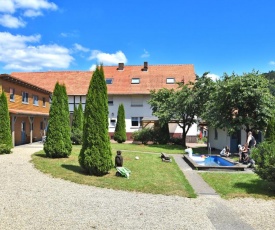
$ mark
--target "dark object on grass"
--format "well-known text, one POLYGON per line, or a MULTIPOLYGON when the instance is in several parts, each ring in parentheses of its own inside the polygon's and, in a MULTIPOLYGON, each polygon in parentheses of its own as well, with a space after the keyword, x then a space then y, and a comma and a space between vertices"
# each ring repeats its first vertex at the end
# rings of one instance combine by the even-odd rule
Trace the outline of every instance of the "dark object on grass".
POLYGON ((170 157, 163 153, 161 153, 161 156, 160 156, 162 160, 163 161, 168 162, 172 162, 172 159, 170 157))

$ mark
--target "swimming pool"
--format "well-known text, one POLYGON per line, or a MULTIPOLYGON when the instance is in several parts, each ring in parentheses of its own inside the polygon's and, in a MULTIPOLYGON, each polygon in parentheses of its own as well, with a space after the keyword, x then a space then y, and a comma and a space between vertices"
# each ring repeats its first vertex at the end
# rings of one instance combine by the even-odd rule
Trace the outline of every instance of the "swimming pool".
POLYGON ((186 155, 185 154, 184 159, 193 169, 202 170, 237 170, 244 171, 244 170, 247 166, 236 164, 222 157, 214 155, 215 156, 206 156, 195 154, 194 154, 191 156, 186 155))

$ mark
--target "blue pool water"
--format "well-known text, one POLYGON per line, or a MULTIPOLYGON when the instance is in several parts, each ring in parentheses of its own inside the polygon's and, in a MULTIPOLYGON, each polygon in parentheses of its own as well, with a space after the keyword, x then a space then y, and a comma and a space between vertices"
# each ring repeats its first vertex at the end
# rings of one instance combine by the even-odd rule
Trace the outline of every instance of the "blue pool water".
POLYGON ((234 164, 219 156, 210 156, 204 159, 206 160, 203 161, 196 161, 195 159, 195 161, 198 165, 207 166, 234 166, 234 164))

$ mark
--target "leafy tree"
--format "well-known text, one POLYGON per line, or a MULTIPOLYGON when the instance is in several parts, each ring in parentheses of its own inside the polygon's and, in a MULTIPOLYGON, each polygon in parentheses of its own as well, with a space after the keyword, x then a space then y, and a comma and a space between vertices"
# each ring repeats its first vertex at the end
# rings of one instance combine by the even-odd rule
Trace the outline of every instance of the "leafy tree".
POLYGON ((213 84, 212 80, 206 77, 207 73, 206 73, 196 82, 187 84, 179 83, 179 87, 177 90, 171 89, 171 90, 164 88, 158 91, 152 90, 151 93, 151 97, 148 102, 151 106, 154 115, 158 117, 161 125, 165 124, 174 119, 182 129, 182 139, 183 147, 186 147, 186 136, 189 130, 193 124, 197 122, 197 115, 201 114, 203 110, 204 103, 206 103, 206 95, 210 94, 208 93, 213 84))
POLYGON ((108 131, 108 105, 107 88, 104 75, 103 69, 102 65, 99 69, 98 65, 94 72, 89 86, 86 103, 84 115, 83 138, 83 143, 82 148, 79 155, 79 162, 81 166, 85 171, 91 175, 98 175, 98 176, 106 174, 113 166, 112 160, 112 156, 108 131))
POLYGON ((118 142, 118 143, 122 143, 126 141, 126 131, 125 116, 125 112, 123 104, 120 104, 118 109, 117 122, 115 129, 114 138, 114 140, 118 142))
POLYGON ((252 158, 255 160, 256 164, 255 173, 259 175, 262 179, 272 182, 275 182, 275 150, 274 152, 275 146, 275 142, 269 142, 265 141, 265 142, 260 143, 257 147, 252 150, 252 158))
POLYGON ((71 134, 70 125, 69 111, 68 102, 68 98, 65 85, 61 85, 57 82, 53 93, 52 102, 49 115, 49 121, 46 141, 44 145, 44 149, 46 156, 54 158, 67 157, 71 154, 72 146, 70 138, 70 132, 71 134))
POLYGON ((250 73, 240 76, 233 74, 229 76, 225 74, 224 79, 217 82, 206 105, 206 109, 203 116, 213 127, 222 128, 227 128, 230 134, 240 129, 244 125, 247 132, 251 130, 261 130, 265 129, 269 120, 273 116, 274 100, 268 88, 268 80, 267 80, 257 72, 253 71, 250 73))
POLYGON ((273 116, 272 116, 268 123, 267 128, 265 135, 265 139, 270 142, 275 142, 275 117, 273 116))
POLYGON ((155 123, 153 135, 153 142, 156 143, 163 144, 167 144, 170 140, 169 125, 166 121, 166 123, 162 124, 155 123))
POLYGON ((269 88, 272 95, 275 96, 275 71, 270 71, 267 73, 263 73, 263 76, 267 79, 269 80, 269 88))
POLYGON ((4 92, 2 92, 0 96, 0 154, 4 154, 3 153, 7 154, 11 153, 11 150, 13 146, 11 132, 10 125, 10 121, 8 109, 8 105, 6 96, 4 92))
POLYGON ((79 106, 74 108, 73 118, 72 122, 72 126, 71 139, 74 144, 82 144, 83 128, 83 113, 82 106, 80 103, 79 106))

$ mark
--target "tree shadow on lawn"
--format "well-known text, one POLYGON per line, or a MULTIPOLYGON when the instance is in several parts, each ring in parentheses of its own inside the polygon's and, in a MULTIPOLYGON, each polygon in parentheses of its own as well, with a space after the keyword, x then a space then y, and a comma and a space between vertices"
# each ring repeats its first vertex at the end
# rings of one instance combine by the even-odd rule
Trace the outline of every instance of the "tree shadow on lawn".
POLYGON ((248 194, 253 194, 264 195, 270 197, 275 197, 275 183, 262 180, 263 179, 253 179, 255 180, 251 180, 250 183, 244 182, 235 183, 234 187, 237 188, 245 189, 248 194))
POLYGON ((84 170, 83 168, 77 165, 73 165, 63 164, 60 166, 66 169, 75 172, 73 173, 77 173, 83 175, 88 175, 84 170))

